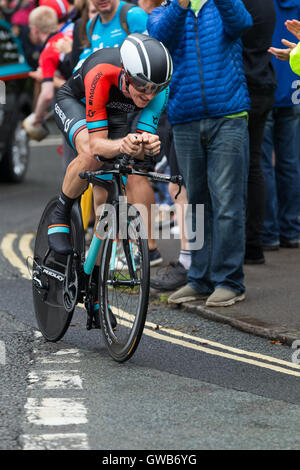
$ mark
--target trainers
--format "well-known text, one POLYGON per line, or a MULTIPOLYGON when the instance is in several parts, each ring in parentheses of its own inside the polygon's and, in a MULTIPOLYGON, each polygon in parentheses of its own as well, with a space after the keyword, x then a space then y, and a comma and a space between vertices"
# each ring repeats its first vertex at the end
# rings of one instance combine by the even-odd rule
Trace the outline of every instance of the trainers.
POLYGON ((279 249, 279 243, 274 243, 276 244, 264 244, 263 247, 263 251, 278 251, 279 249))
POLYGON ((263 252, 263 250, 261 246, 246 246, 245 256, 244 260, 244 264, 264 264, 265 262, 265 258, 263 252))
POLYGON ((162 268, 158 271, 156 276, 152 279, 150 279, 150 286, 155 289, 162 290, 174 290, 185 285, 187 282, 187 274, 188 272, 179 261, 177 262, 170 262, 168 266, 162 268))
POLYGON ((241 301, 245 299, 245 294, 238 294, 231 290, 223 288, 216 288, 216 289, 209 297, 206 302, 206 306, 230 306, 234 304, 239 301, 241 301))
MULTIPOLYGON (((163 260, 163 259, 158 249, 156 248, 153 250, 149 250, 149 257, 150 267, 153 267, 161 264, 163 260)), ((134 258, 135 264, 137 269, 141 268, 140 267, 140 256, 137 254, 134 258)))
POLYGON ((280 247, 285 248, 299 248, 299 240, 297 239, 287 239, 283 237, 280 237, 280 247))
POLYGON ((178 304, 192 301, 208 299, 209 294, 202 294, 197 291, 190 286, 186 285, 168 297, 168 303, 173 304, 178 304))
MULTIPOLYGON (((163 259, 158 249, 157 248, 153 250, 149 250, 149 257, 150 267, 153 267, 158 265, 162 263, 163 259)), ((120 256, 119 257, 117 253, 115 268, 118 270, 127 269, 127 261, 125 256, 120 256)), ((140 256, 137 252, 134 256, 134 261, 136 269, 139 270, 140 268, 140 256)), ((133 254, 135 250, 135 245, 133 248, 133 254)))
POLYGON ((150 267, 153 267, 159 265, 163 262, 163 259, 158 249, 156 248, 153 250, 149 250, 149 255, 150 267))

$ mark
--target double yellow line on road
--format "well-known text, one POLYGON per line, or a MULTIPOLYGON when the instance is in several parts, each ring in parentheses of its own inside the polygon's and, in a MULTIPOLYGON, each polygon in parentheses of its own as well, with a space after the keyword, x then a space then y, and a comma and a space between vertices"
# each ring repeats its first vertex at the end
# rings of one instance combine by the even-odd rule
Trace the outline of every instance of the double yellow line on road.
MULTIPOLYGON (((146 321, 144 330, 144 334, 158 340, 164 341, 196 351, 236 361, 296 377, 300 377, 300 365, 270 356, 244 350, 219 343, 195 336, 190 335, 170 328, 165 328, 151 322, 146 321)), ((35 235, 32 233, 25 234, 21 236, 18 243, 18 247, 21 257, 16 252, 14 248, 17 242, 18 234, 14 233, 8 233, 3 239, 0 246, 3 256, 8 260, 11 265, 19 271, 23 278, 31 280, 26 264, 26 259, 33 256, 31 244, 35 235)), ((119 324, 130 327, 134 319, 134 316, 119 309, 113 312, 120 317, 119 324)))
MULTIPOLYGON (((247 351, 229 346, 202 338, 194 336, 169 328, 165 328, 153 323, 146 321, 143 333, 156 339, 162 340, 180 346, 212 355, 218 356, 223 358, 241 362, 251 365, 257 366, 277 372, 300 377, 300 365, 263 354, 247 351)), ((117 323, 130 327, 134 317, 127 312, 112 307, 113 313, 122 318, 117 323)))
POLYGON ((34 233, 29 233, 22 235, 19 241, 18 245, 22 258, 19 257, 14 248, 15 242, 17 240, 18 234, 14 233, 9 233, 4 236, 0 246, 3 255, 9 262, 12 266, 16 268, 25 279, 32 280, 26 264, 27 257, 33 257, 33 253, 31 247, 31 243, 35 235, 34 233))

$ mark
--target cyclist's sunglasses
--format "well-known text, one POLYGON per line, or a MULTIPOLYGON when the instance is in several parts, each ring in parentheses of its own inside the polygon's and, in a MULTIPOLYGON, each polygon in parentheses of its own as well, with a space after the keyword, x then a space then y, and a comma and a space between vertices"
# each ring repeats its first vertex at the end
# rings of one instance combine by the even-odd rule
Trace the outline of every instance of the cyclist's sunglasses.
POLYGON ((127 76, 130 84, 139 92, 147 94, 157 94, 166 88, 169 84, 170 80, 164 83, 159 84, 155 84, 151 82, 145 77, 143 76, 139 77, 135 75, 136 76, 131 76, 131 75, 127 73, 127 76))

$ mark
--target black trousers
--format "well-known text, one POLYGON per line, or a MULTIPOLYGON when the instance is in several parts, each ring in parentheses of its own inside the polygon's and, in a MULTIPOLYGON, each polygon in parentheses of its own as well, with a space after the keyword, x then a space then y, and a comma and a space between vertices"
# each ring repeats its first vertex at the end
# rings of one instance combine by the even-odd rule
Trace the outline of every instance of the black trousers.
POLYGON ((274 97, 275 91, 271 89, 263 92, 259 91, 250 90, 251 106, 251 110, 249 114, 249 121, 250 159, 248 182, 247 216, 246 223, 246 248, 262 248, 262 236, 264 228, 265 187, 263 174, 261 164, 261 150, 264 134, 265 123, 269 112, 272 108, 274 103, 274 97))

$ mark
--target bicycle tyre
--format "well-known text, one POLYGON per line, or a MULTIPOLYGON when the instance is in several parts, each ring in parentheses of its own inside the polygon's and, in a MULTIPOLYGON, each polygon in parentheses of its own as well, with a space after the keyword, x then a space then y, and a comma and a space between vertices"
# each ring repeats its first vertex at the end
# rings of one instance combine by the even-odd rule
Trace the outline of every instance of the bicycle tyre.
MULTIPOLYGON (((131 228, 130 239, 135 238, 139 248, 140 264, 140 268, 138 273, 140 281, 140 289, 138 293, 123 294, 138 296, 138 304, 135 316, 132 311, 128 312, 119 309, 118 305, 116 306, 109 302, 109 293, 115 288, 108 285, 108 281, 110 272, 110 262, 112 250, 113 240, 108 236, 102 244, 101 254, 99 288, 101 331, 110 355, 116 362, 124 362, 131 358, 138 346, 142 335, 146 319, 149 297, 150 274, 149 253, 147 238, 141 215, 137 212, 135 216, 128 217, 128 228, 131 228), (112 318, 108 308, 111 308, 117 319, 117 327, 114 329, 111 323, 112 318), (121 339, 118 335, 118 330, 125 329, 122 323, 127 325, 126 328, 128 332, 125 338, 121 339), (119 317, 123 314, 125 315, 125 320, 119 317)), ((124 246, 127 242, 123 240, 119 242, 124 246)), ((123 309, 125 304, 121 301, 123 309)), ((128 207, 134 207, 129 204, 128 207)), ((129 273, 129 269, 127 265, 127 270, 129 273)))
MULTIPOLYGON (((48 288, 46 300, 39 292, 34 284, 32 285, 34 310, 38 326, 45 339, 51 342, 55 342, 62 338, 66 332, 70 324, 73 314, 75 306, 71 311, 66 310, 63 301, 63 291, 61 283, 47 276, 48 288)), ((47 235, 48 229, 48 218, 57 203, 57 198, 53 198, 47 205, 41 217, 36 236, 34 250, 34 262, 33 271, 37 265, 41 266, 48 249, 48 239, 47 235)), ((72 209, 71 216, 71 225, 72 243, 75 251, 80 254, 84 253, 84 241, 81 214, 78 202, 75 202, 72 209)), ((63 262, 67 257, 55 255, 53 251, 47 260, 47 267, 49 259, 49 267, 53 267, 58 260, 63 262)), ((45 279, 46 274, 42 274, 45 279)))

